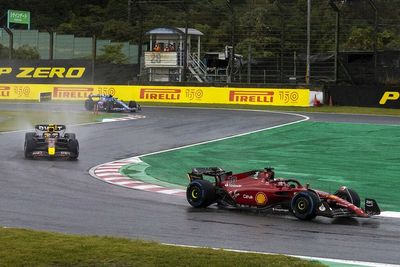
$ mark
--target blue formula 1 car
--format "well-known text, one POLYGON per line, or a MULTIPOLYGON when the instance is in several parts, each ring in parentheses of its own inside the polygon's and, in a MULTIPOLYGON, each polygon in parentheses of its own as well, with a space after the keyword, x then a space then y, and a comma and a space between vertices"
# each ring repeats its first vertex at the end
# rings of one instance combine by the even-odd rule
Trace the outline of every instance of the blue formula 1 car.
POLYGON ((114 97, 111 95, 105 95, 97 94, 95 95, 89 95, 84 104, 86 110, 94 111, 117 112, 135 112, 141 110, 141 106, 135 101, 130 101, 127 103, 114 97))

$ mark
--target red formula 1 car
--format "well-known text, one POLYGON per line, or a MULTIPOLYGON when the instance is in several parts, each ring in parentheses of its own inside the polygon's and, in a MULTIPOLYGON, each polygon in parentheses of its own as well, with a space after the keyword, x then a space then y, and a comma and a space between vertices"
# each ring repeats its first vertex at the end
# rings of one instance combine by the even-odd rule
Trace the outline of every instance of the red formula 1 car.
POLYGON ((188 175, 190 182, 187 188, 186 196, 190 205, 196 208, 203 208, 215 203, 224 207, 247 208, 260 210, 277 209, 289 211, 297 218, 303 220, 310 220, 318 216, 333 217, 367 217, 380 214, 380 210, 375 200, 371 199, 365 199, 365 208, 360 208, 360 197, 355 191, 344 186, 340 187, 336 193, 332 194, 309 188, 308 184, 304 186, 298 181, 294 179, 290 179, 274 178, 275 174, 272 168, 266 168, 262 170, 254 170, 242 173, 234 174, 217 167, 209 168, 194 168, 188 175))

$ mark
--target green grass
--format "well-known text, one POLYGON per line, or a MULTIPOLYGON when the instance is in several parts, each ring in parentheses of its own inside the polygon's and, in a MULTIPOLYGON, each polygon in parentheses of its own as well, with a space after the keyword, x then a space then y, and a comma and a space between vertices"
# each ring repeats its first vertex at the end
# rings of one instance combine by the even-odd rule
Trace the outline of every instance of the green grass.
POLYGON ((79 112, 57 111, 43 111, 21 110, 14 111, 6 110, 0 110, 0 132, 6 131, 21 130, 25 130, 32 129, 35 124, 45 124, 50 123, 61 124, 65 124, 69 125, 74 124, 84 123, 100 121, 104 118, 116 117, 120 117, 122 114, 105 114, 101 113, 97 115, 90 112, 79 112))
POLYGON ((270 255, 241 253, 205 248, 187 248, 163 245, 159 243, 108 237, 70 235, 20 229, 0 228, 0 266, 126 266, 246 266, 325 266, 320 263, 302 260, 281 255, 270 255))
POLYGON ((281 111, 304 112, 316 112, 329 113, 352 114, 381 115, 400 116, 400 109, 378 108, 359 107, 343 106, 328 106, 328 105, 317 107, 297 107, 275 106, 268 106, 246 105, 233 105, 211 104, 188 104, 166 103, 153 103, 148 102, 141 104, 144 106, 160 106, 183 107, 194 107, 217 108, 240 109, 253 109, 262 110, 281 111))

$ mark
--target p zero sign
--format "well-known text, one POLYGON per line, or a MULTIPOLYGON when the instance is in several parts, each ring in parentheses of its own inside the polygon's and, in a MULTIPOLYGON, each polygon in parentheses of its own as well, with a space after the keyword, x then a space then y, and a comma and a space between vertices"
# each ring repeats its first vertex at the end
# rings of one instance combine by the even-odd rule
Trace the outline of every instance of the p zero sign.
POLYGON ((91 82, 92 72, 92 66, 90 60, 54 60, 50 61, 46 60, 20 60, 16 61, 8 60, 0 60, 0 83, 28 84, 83 84, 91 82))
POLYGON ((399 101, 400 103, 400 92, 396 91, 386 91, 382 96, 379 102, 380 105, 384 105, 389 101, 399 101))

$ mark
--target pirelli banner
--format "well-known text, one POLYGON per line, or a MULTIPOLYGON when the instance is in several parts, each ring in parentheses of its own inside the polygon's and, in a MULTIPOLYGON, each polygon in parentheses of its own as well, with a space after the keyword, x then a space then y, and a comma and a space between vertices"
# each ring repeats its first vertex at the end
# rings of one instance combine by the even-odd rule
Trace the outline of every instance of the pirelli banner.
POLYGON ((39 100, 40 93, 51 92, 53 100, 84 100, 91 94, 110 94, 122 100, 135 100, 142 103, 147 102, 182 103, 227 104, 267 105, 282 106, 300 106, 305 107, 310 105, 310 93, 309 89, 288 88, 284 89, 278 88, 238 88, 216 87, 196 87, 174 86, 128 86, 86 85, 80 85, 16 84, 0 84, 0 99, 21 100, 39 100))

